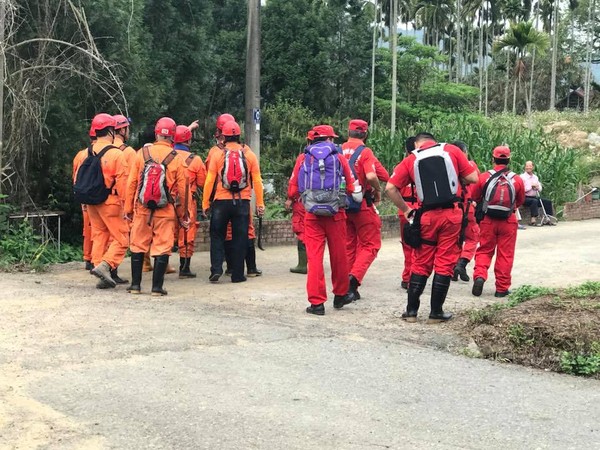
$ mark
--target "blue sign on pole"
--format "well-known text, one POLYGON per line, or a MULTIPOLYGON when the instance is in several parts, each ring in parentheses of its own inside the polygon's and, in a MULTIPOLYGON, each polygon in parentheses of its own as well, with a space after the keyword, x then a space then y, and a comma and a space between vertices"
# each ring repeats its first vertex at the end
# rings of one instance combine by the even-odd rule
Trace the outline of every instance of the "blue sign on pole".
POLYGON ((260 124, 261 118, 261 116, 260 109, 256 108, 254 109, 253 110, 253 120, 255 124, 260 124))

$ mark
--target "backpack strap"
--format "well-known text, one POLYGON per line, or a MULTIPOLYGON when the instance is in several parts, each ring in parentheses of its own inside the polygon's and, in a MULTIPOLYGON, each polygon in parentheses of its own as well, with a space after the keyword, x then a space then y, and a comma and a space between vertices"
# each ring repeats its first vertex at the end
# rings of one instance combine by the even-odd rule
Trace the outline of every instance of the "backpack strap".
POLYGON ((145 164, 146 163, 152 160, 152 158, 149 151, 149 146, 144 145, 142 149, 142 152, 145 164))
POLYGON ((362 152, 366 147, 365 145, 361 145, 355 149, 349 161, 349 163, 352 173, 355 178, 355 180, 357 176, 355 171, 354 166, 359 157, 362 152))
POLYGON ((498 171, 490 170, 488 171, 491 175, 484 185, 482 191, 484 197, 490 184, 494 179, 498 178, 504 173, 508 172, 508 167, 506 167, 498 171))
POLYGON ((164 159, 161 164, 165 166, 165 169, 171 161, 172 162, 175 157, 177 156, 177 152, 174 150, 172 150, 164 159))
POLYGON ((188 167, 191 164, 194 159, 196 155, 192 153, 186 158, 185 163, 188 167))
POLYGON ((119 148, 122 152, 123 151, 127 148, 127 144, 124 143, 120 145, 119 148))
POLYGON ((113 148, 115 148, 116 150, 117 147, 111 144, 106 146, 96 155, 94 155, 100 159, 105 155, 107 151, 113 148))

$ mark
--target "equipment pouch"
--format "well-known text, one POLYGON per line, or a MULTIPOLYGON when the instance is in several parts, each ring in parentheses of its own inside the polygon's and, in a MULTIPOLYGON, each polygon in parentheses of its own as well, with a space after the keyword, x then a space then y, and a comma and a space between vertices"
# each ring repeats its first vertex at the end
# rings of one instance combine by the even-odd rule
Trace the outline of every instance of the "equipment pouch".
POLYGON ((403 241, 408 245, 413 248, 420 248, 423 243, 421 235, 421 226, 420 222, 421 214, 421 209, 416 209, 412 222, 408 222, 404 224, 403 233, 403 241))

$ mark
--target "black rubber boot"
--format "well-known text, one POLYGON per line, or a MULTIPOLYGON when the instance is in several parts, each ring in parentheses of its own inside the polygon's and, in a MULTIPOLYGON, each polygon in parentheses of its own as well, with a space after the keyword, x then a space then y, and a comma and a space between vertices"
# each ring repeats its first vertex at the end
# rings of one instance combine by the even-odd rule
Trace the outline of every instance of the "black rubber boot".
POLYGON ((333 305, 335 309, 340 309, 344 306, 351 303, 355 300, 354 295, 350 290, 346 295, 335 295, 334 298, 333 305))
POLYGON ((454 272, 452 278, 453 281, 458 281, 459 276, 461 280, 466 282, 470 281, 470 278, 467 273, 466 268, 469 262, 469 260, 465 258, 460 258, 457 263, 456 267, 454 268, 454 272))
POLYGON ((180 263, 179 278, 182 279, 196 278, 196 273, 191 272, 190 268, 191 262, 191 258, 180 258, 180 263), (183 260, 182 262, 181 264, 181 260, 183 260))
POLYGON ((303 274, 307 274, 307 257, 305 244, 301 241, 299 239, 297 244, 298 258, 298 263, 296 267, 290 268, 290 272, 294 273, 303 274))
POLYGON ((131 285, 126 290, 132 294, 141 294, 141 289, 142 271, 144 263, 144 253, 132 253, 131 260, 131 268, 132 276, 131 285))
POLYGON ((428 277, 424 275, 412 274, 409 282, 407 291, 408 293, 408 298, 406 311, 402 315, 402 319, 412 323, 416 322, 419 308, 420 306, 420 297, 423 292, 427 282, 428 277))
POLYGON ((254 243, 256 241, 253 239, 249 239, 248 243, 249 243, 247 251, 245 260, 247 271, 247 277, 256 277, 262 275, 262 270, 257 269, 256 262, 256 251, 254 243))
POLYGON ((360 285, 360 284, 356 278, 351 274, 349 276, 349 292, 351 292, 354 296, 354 300, 359 300, 361 297, 357 289, 360 285))
POLYGON ((94 267, 91 261, 86 260, 85 263, 85 270, 87 271, 91 271, 94 267))
POLYGON ((160 296, 167 295, 167 291, 163 289, 164 278, 167 268, 169 260, 169 255, 159 255, 161 256, 155 257, 153 274, 151 295, 156 296, 160 296))
POLYGON ((474 282, 472 290, 472 294, 475 296, 481 296, 483 289, 483 288, 485 281, 483 278, 479 277, 474 280, 474 282))
POLYGON ((443 307, 450 284, 451 280, 451 276, 440 275, 436 273, 433 278, 431 297, 431 310, 427 324, 435 324, 447 321, 453 317, 452 313, 446 313, 443 311, 443 307))
POLYGON ((119 277, 118 272, 118 268, 114 268, 116 269, 111 269, 110 274, 111 274, 111 278, 114 280, 117 285, 122 284, 126 284, 130 281, 119 277))
POLYGON ((186 258, 180 256, 180 260, 179 271, 181 272, 184 267, 186 258))
POLYGON ((324 304, 319 304, 317 305, 310 305, 310 306, 306 308, 306 312, 310 314, 319 315, 321 316, 325 314, 325 311, 324 304))

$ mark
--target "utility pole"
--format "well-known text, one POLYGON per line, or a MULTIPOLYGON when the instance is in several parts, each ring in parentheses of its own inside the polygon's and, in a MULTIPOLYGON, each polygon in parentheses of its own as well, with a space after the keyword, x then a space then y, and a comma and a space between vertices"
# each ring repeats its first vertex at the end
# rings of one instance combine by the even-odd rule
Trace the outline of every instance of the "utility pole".
POLYGON ((260 103, 261 99, 260 90, 260 41, 261 37, 260 30, 260 0, 248 0, 247 29, 246 79, 245 92, 245 141, 260 160, 260 103))
POLYGON ((397 0, 391 0, 390 34, 392 39, 391 45, 392 57, 392 83, 391 116, 391 136, 395 136, 396 126, 396 111, 397 107, 396 103, 397 93, 397 16, 398 18, 397 9, 397 0))
POLYGON ((5 65, 4 67, 5 55, 4 51, 5 45, 5 25, 6 7, 5 0, 0 0, 0 195, 4 191, 2 190, 3 160, 3 123, 4 89, 4 85, 5 65))
POLYGON ((587 115, 589 112, 589 106, 592 74, 591 71, 592 49, 593 35, 593 26, 592 19, 595 14, 595 0, 589 0, 588 11, 588 27, 587 34, 586 57, 586 64, 584 94, 584 113, 587 115))
POLYGON ((375 74, 375 62, 376 64, 375 56, 377 45, 379 23, 378 18, 378 0, 375 0, 374 7, 374 17, 373 34, 372 51, 371 84, 370 114, 370 125, 372 131, 374 122, 374 104, 375 74))
POLYGON ((559 0, 554 0, 553 25, 552 55, 551 72, 550 101, 549 108, 550 112, 555 110, 556 94, 556 84, 557 62, 558 41, 559 15, 559 0))

